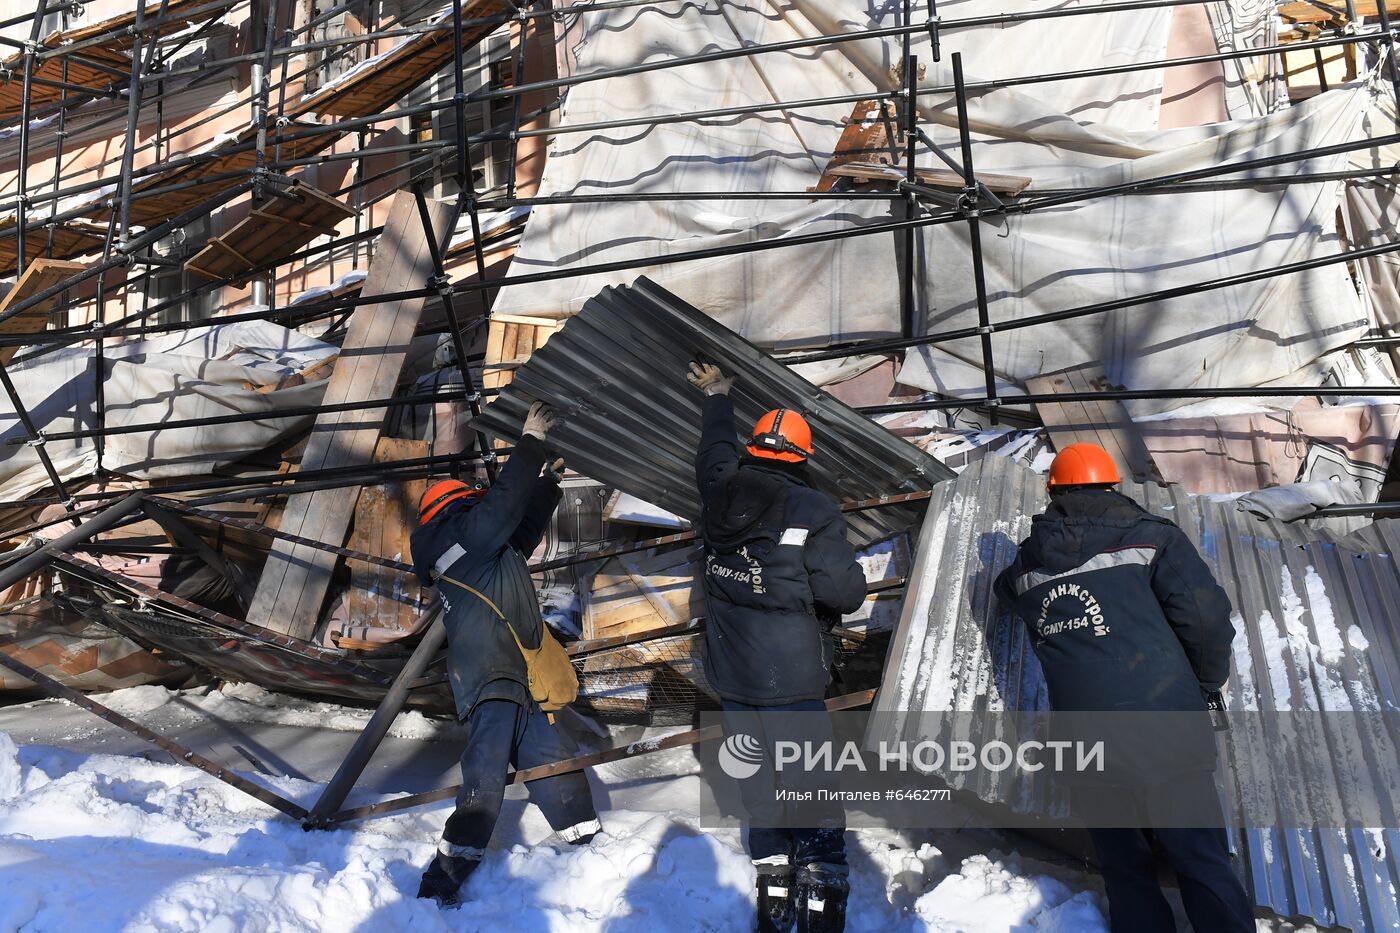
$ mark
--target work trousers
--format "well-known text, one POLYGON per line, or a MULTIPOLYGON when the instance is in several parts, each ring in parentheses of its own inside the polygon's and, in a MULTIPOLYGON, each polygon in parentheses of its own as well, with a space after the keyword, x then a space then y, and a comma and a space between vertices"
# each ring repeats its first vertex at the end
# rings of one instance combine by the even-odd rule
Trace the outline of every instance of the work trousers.
POLYGON ((1252 906, 1232 864, 1212 772, 1194 772, 1167 783, 1144 787, 1115 785, 1075 791, 1094 795, 1096 812, 1136 813, 1152 828, 1090 828, 1090 834, 1100 865, 1110 906, 1110 924, 1114 933, 1176 933, 1175 920, 1157 880, 1157 861, 1151 845, 1155 837, 1165 859, 1175 871, 1187 916, 1196 933, 1253 933, 1255 927, 1252 906), (1208 810, 1216 814, 1209 827, 1177 828, 1174 824, 1199 817, 1208 810))
MULTIPOLYGON (((463 881, 482 858, 499 817, 508 778, 508 766, 524 769, 569 759, 575 752, 534 702, 527 708, 508 700, 485 700, 478 704, 467 719, 467 743, 461 759, 462 782, 455 808, 444 828, 438 861, 451 860, 447 865, 454 880, 463 881)), ((597 832, 597 818, 586 776, 581 770, 527 782, 529 799, 540 809, 551 826, 570 842, 589 832, 597 832)))
POLYGON ((740 795, 747 812, 746 843, 751 859, 757 863, 786 855, 795 866, 819 863, 835 866, 846 866, 844 811, 838 802, 820 808, 810 802, 802 803, 803 814, 816 817, 814 826, 794 827, 789 805, 775 799, 777 789, 797 791, 832 788, 829 778, 813 775, 792 764, 778 772, 770 754, 775 740, 817 743, 833 741, 831 721, 822 700, 809 700, 777 706, 756 706, 727 700, 722 704, 727 735, 747 734, 758 740, 766 751, 759 773, 740 782, 740 795), (768 716, 764 714, 801 712, 801 716, 768 716))

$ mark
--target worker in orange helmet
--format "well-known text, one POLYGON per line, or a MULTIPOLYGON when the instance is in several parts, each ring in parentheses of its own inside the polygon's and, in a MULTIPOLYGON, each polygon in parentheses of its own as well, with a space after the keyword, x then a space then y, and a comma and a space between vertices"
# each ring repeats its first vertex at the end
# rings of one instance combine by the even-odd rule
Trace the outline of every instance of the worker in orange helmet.
POLYGON ((1108 453, 1096 445, 1081 443, 1066 446, 1053 460, 1047 484, 1050 501, 1010 566, 995 580, 998 598, 1027 624, 1046 682, 1053 711, 1170 714, 1155 716, 1068 717, 1079 727, 1087 722, 1096 736, 1108 736, 1108 766, 1102 772, 1070 775, 1073 805, 1089 828, 1103 875, 1114 933, 1175 933, 1174 915, 1158 884, 1153 839, 1176 873, 1187 916, 1197 933, 1243 933, 1254 930, 1253 910, 1233 866, 1213 772, 1217 761, 1207 710, 1224 708, 1220 692, 1229 674, 1234 629, 1229 599, 1190 540, 1172 521, 1151 514, 1117 490, 1119 470, 1108 453))
POLYGON ((833 657, 832 626, 862 605, 866 594, 865 578, 847 538, 846 524, 836 502, 812 486, 806 462, 815 453, 811 427, 801 414, 791 409, 773 409, 758 419, 745 444, 738 441, 729 391, 735 381, 713 364, 691 363, 688 380, 706 395, 696 469, 702 508, 700 529, 704 542, 705 565, 707 674, 723 702, 726 730, 731 737, 752 736, 764 749, 763 777, 746 779, 739 785, 749 822, 745 840, 756 869, 758 931, 770 933, 796 928, 803 933, 835 933, 843 929, 849 885, 844 836, 844 815, 839 806, 803 808, 797 814, 775 807, 775 789, 796 787, 805 779, 796 768, 775 772, 771 750, 777 740, 831 742, 832 726, 824 705, 833 657))
MULTIPOLYGON (((519 440, 494 485, 487 489, 448 479, 433 484, 420 499, 419 526, 412 534, 410 545, 417 576, 424 587, 438 586, 447 634, 448 673, 458 715, 468 733, 461 760, 462 781, 454 812, 448 817, 436 853, 423 874, 418 895, 447 908, 459 904, 464 884, 483 859, 500 812, 511 767, 526 768, 564 760, 577 753, 533 698, 524 650, 541 646, 547 634, 527 560, 542 539, 560 497, 561 459, 548 466, 545 437, 555 420, 549 407, 537 401, 528 411, 519 440)), ((563 842, 585 846, 600 829, 587 778, 582 772, 551 776, 528 784, 529 795, 563 842)))

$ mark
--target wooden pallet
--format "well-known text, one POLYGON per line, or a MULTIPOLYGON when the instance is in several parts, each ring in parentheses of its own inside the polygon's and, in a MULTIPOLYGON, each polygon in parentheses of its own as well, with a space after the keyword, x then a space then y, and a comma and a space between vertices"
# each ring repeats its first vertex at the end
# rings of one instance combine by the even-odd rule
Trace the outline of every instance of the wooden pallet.
MULTIPOLYGON (((1102 447, 1114 460, 1122 476, 1141 482, 1164 482, 1139 432, 1121 403, 1111 400, 1037 404, 1036 409, 1044 424, 1052 444, 1059 450, 1073 443, 1091 443, 1102 447)), ((1027 390, 1031 395, 1099 392, 1113 388, 1101 368, 1095 364, 1032 378, 1026 381, 1027 390)))

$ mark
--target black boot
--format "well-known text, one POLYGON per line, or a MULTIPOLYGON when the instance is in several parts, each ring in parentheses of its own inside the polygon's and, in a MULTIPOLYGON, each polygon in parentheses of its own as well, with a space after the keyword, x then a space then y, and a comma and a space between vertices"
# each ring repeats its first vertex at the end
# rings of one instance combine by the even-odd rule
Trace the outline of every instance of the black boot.
POLYGON ((760 933, 787 933, 792 927, 794 916, 793 868, 785 855, 755 862, 757 877, 757 921, 756 930, 760 933))
POLYGON ((848 870, 846 866, 823 863, 812 863, 800 867, 796 873, 795 888, 795 909, 798 933, 843 933, 845 926, 846 908, 849 892, 848 870))
POLYGON ((460 890, 467 877, 477 865, 477 861, 438 853, 423 874, 417 896, 436 900, 439 906, 445 908, 458 907, 461 902, 460 890))

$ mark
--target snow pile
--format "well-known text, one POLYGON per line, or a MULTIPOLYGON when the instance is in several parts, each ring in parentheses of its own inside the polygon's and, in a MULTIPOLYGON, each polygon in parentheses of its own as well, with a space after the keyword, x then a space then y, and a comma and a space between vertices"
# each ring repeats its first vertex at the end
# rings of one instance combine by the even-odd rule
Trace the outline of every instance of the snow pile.
POLYGON ((1063 883, 1049 876, 1024 874, 1018 860, 994 861, 983 854, 967 858, 958 874, 950 875, 916 902, 915 911, 928 925, 928 929, 953 933, 1002 933, 1006 931, 1034 929, 1038 933, 1086 933, 1107 928, 1094 895, 1088 892, 1074 893, 1063 883))
MULTIPOLYGON (((562 845, 535 810, 512 793, 486 861, 467 886, 464 906, 445 912, 413 896, 451 803, 312 833, 196 769, 138 758, 83 754, 39 745, 19 748, 0 736, 0 782, 26 793, 0 797, 0 869, 6 884, 0 903, 0 930, 69 931, 167 930, 190 931, 500 930, 721 931, 751 929, 753 873, 736 829, 701 831, 693 815, 701 790, 699 779, 663 754, 595 772, 604 831, 586 848, 562 845)), ((1082 877, 1069 873, 1059 880, 1014 856, 971 854, 958 866, 931 843, 915 843, 894 830, 852 832, 853 892, 848 929, 853 933, 910 931, 1103 930, 1099 899, 1082 877)), ((307 781, 251 776, 307 806, 321 788, 307 781)), ((361 791, 351 804, 379 799, 361 791)))
MULTIPOLYGON (((15 744, 8 734, 0 731, 0 803, 18 796, 22 788, 21 772, 15 744)), ((4 929, 4 925, 0 923, 0 929, 4 929)))

